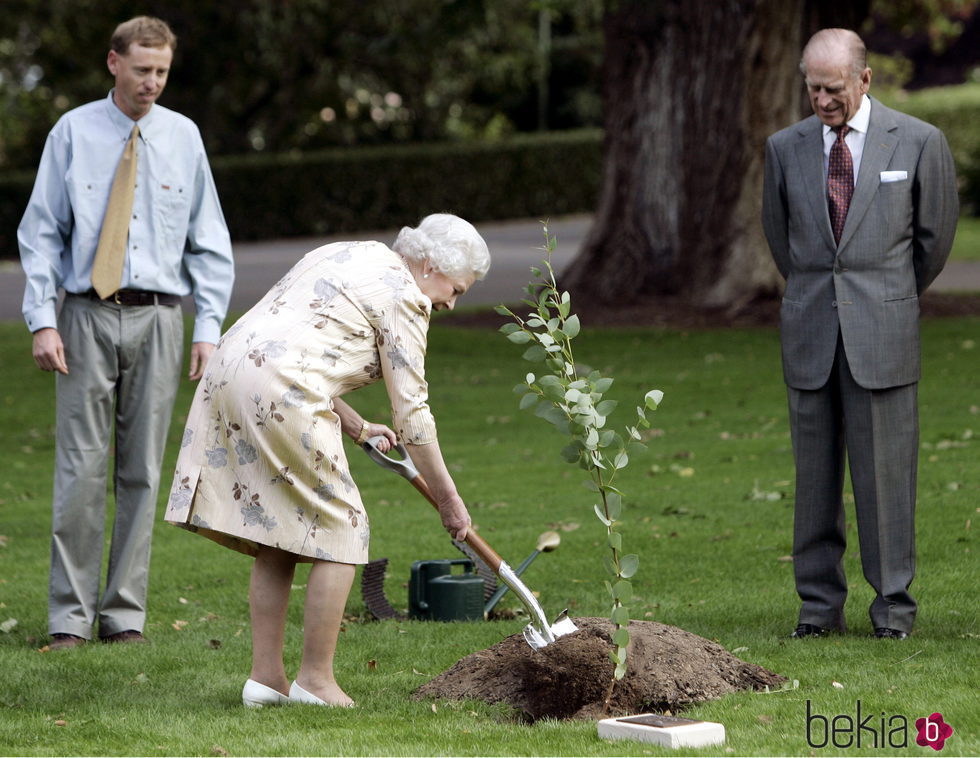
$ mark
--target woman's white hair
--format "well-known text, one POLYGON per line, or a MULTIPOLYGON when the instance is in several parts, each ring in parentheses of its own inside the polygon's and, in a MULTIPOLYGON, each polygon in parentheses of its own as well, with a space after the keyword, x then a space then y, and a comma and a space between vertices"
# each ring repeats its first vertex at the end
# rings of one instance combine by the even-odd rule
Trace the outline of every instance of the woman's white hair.
POLYGON ((427 259, 437 271, 450 277, 465 277, 472 273, 476 280, 482 280, 490 268, 490 257, 488 248, 483 238, 470 223, 452 214, 432 214, 424 218, 415 229, 403 226, 391 248, 408 260, 421 262, 427 259))

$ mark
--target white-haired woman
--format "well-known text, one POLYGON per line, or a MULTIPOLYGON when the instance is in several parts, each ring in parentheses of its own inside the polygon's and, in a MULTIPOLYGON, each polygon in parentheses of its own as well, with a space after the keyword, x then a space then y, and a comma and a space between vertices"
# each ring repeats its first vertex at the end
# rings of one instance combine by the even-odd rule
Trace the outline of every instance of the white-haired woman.
POLYGON ((208 364, 189 412, 165 520, 255 557, 249 591, 252 632, 252 669, 242 693, 245 706, 260 706, 292 702, 347 706, 354 704, 334 679, 333 660, 342 616, 357 564, 367 563, 369 534, 367 513, 348 470, 341 434, 359 443, 372 436, 383 436, 382 450, 401 439, 438 501, 443 524, 453 538, 464 539, 471 520, 440 453, 423 370, 430 310, 452 309, 457 299, 487 273, 490 261, 486 243, 468 222, 446 213, 425 217, 416 229, 403 227, 391 249, 378 242, 339 242, 311 251, 223 336, 208 364), (303 660, 291 686, 282 661, 287 604, 297 562, 312 562, 305 598, 303 660), (390 398, 394 428, 366 421, 340 396, 383 378, 390 398))

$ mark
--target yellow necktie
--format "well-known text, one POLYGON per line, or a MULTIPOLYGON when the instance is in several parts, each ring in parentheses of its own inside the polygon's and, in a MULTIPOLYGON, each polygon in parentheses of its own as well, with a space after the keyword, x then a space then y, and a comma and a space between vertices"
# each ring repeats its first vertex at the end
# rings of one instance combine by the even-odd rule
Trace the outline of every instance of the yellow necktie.
POLYGON ((101 299, 107 298, 118 290, 121 282, 126 252, 130 221, 134 199, 137 157, 136 145, 139 135, 139 126, 135 124, 117 167, 101 229, 99 241, 93 264, 92 275, 92 284, 101 299))

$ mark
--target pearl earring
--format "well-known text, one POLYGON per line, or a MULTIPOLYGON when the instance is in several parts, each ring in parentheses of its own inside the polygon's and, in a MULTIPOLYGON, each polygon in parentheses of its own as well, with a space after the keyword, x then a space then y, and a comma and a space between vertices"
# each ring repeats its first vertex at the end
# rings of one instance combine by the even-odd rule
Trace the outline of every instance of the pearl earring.
POLYGON ((427 279, 429 278, 429 274, 427 273, 423 275, 423 279, 427 279))

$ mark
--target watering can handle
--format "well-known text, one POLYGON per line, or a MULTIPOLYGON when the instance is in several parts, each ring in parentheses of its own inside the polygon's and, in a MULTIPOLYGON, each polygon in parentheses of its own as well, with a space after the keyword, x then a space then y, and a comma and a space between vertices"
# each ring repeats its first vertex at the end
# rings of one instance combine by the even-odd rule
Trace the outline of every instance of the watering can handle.
MULTIPOLYGON (((369 457, 381 466, 400 475, 409 481, 433 506, 438 512, 438 505, 431 493, 425 480, 415 467, 406 448, 401 442, 393 447, 402 456, 401 460, 392 457, 378 449, 377 444, 383 437, 377 436, 368 439, 361 445, 369 457)), ((467 530, 465 541, 493 572, 499 573, 502 558, 493 549, 488 543, 471 528, 467 530)))

